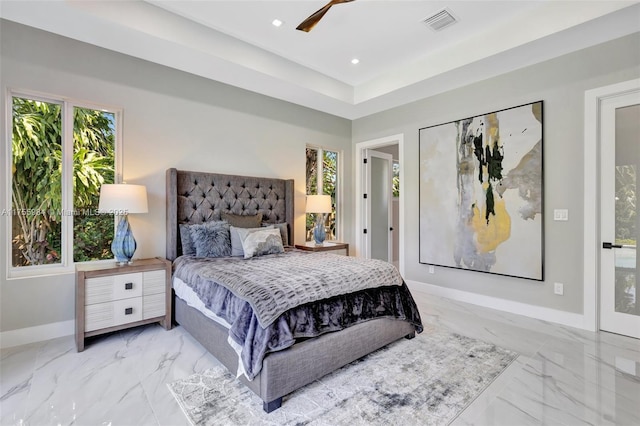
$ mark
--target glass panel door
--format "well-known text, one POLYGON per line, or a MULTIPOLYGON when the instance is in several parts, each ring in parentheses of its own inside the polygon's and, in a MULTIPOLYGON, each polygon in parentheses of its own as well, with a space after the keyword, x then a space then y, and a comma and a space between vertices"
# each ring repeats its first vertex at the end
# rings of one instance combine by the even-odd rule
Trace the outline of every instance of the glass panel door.
POLYGON ((640 338, 640 277, 637 272, 638 258, 637 243, 639 232, 639 207, 637 201, 637 174, 640 162, 640 93, 635 93, 604 101, 602 107, 601 164, 601 217, 602 241, 601 262, 600 329, 633 337, 640 338))
POLYGON ((616 109, 615 116, 616 125, 615 204, 615 245, 620 247, 616 247, 614 251, 615 261, 615 311, 633 315, 640 315, 640 304, 638 300, 640 285, 640 277, 637 273, 637 255, 638 221, 637 186, 637 175, 639 159, 640 143, 638 128, 640 128, 640 104, 616 109))

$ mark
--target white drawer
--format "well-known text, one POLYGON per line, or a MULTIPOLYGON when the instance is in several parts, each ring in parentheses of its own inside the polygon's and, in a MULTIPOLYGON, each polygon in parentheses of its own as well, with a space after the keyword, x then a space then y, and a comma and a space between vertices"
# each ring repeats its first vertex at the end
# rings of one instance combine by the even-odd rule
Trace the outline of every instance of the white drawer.
POLYGON ((143 273, 143 294, 146 295, 161 293, 165 294, 166 290, 166 274, 165 270, 159 270, 155 271, 149 271, 143 273))
POLYGON ((131 274, 123 274, 94 278, 90 278, 85 281, 85 305, 108 302, 116 300, 141 296, 143 287, 143 273, 133 273, 131 274))
POLYGON ((166 312, 166 303, 165 292, 146 296, 143 297, 143 319, 147 319, 157 317, 164 316, 166 312))
POLYGON ((85 307, 85 332, 121 325, 142 320, 143 308, 142 296, 137 298, 123 299, 110 302, 96 304, 90 305, 85 307))
POLYGON ((345 249, 336 249, 338 250, 334 250, 330 251, 330 253, 340 255, 347 255, 347 250, 345 249))

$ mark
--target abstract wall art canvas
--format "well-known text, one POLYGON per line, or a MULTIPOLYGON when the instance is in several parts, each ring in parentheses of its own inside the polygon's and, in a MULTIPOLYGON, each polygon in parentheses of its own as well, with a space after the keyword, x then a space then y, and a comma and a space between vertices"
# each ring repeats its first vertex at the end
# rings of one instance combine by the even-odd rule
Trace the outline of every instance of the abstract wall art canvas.
POLYGON ((528 104, 420 129, 419 134, 419 243, 419 263, 465 269, 543 281, 544 249, 543 232, 543 102, 539 101, 528 104))

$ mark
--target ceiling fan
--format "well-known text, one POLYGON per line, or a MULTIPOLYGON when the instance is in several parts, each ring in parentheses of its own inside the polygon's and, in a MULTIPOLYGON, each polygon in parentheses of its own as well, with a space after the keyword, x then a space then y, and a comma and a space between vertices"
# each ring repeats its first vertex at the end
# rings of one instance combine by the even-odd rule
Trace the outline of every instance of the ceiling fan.
POLYGON ((311 15, 300 24, 296 29, 301 31, 308 32, 315 27, 315 26, 322 18, 333 5, 351 2, 356 0, 332 0, 320 9, 311 15))

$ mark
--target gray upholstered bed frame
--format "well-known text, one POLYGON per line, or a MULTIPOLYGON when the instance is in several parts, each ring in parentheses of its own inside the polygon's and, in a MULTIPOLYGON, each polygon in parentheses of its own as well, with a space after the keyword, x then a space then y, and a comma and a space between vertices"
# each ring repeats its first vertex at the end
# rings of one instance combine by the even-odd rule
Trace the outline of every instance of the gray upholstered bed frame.
MULTIPOLYGON (((252 215, 262 211, 264 222, 288 222, 289 244, 294 244, 294 210, 293 206, 294 188, 293 180, 272 179, 185 171, 168 169, 166 173, 167 218, 167 236, 166 257, 172 261, 181 254, 179 224, 186 223, 199 223, 220 219, 220 213, 224 211, 240 214, 252 215)), ((331 333, 297 343, 289 349, 269 354, 264 358, 262 371, 253 381, 249 381, 243 376, 239 379, 262 399, 264 411, 269 412, 280 407, 283 396, 367 354, 403 337, 414 337, 414 327, 406 322, 382 318, 368 321, 338 332, 331 333)), ((200 343, 234 374, 237 370, 238 362, 237 353, 227 344, 228 330, 189 306, 179 298, 174 297, 174 307, 175 321, 182 326, 200 343)))

